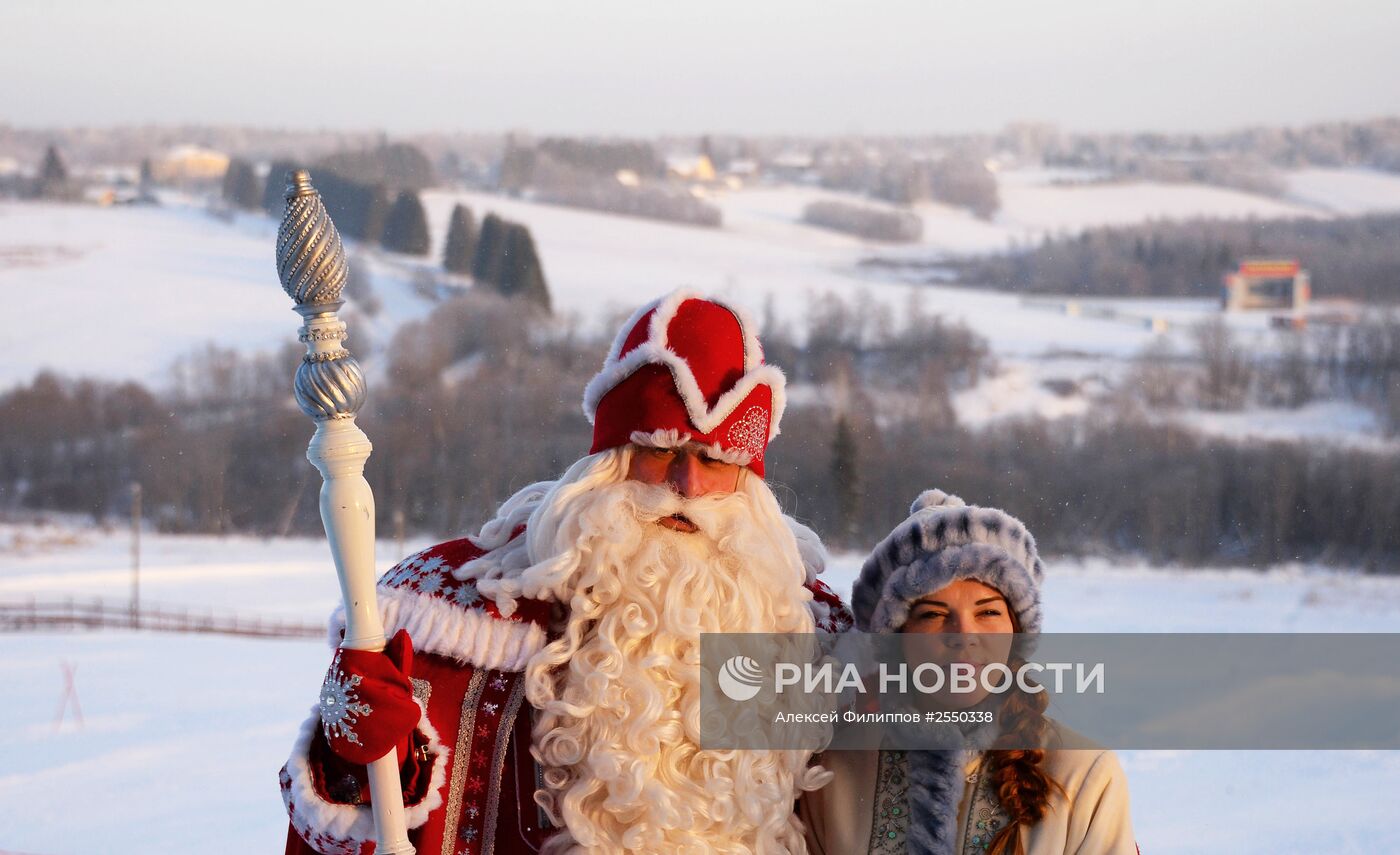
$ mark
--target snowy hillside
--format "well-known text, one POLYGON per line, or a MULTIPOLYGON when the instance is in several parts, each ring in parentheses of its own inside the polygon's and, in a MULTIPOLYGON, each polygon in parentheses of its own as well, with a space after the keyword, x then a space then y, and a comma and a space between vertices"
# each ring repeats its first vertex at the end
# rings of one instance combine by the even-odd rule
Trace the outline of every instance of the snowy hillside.
MULTIPOLYGON (((646 299, 686 286, 730 297, 760 314, 769 306, 800 331, 812 296, 827 293, 887 305, 898 318, 916 297, 926 311, 964 322, 987 339, 1004 372, 958 398, 959 413, 967 425, 1034 412, 1051 417, 1082 413, 1088 402, 1078 393, 1046 392, 1043 382, 1057 378, 1092 387, 1165 331, 1179 346, 1187 343, 1192 326, 1215 312, 1211 300, 1085 301, 1026 300, 1007 293, 900 282, 897 275, 857 265, 872 253, 896 257, 999 251, 1051 234, 1100 225, 1197 216, 1326 216, 1400 206, 1400 177, 1352 170, 1304 170, 1290 175, 1291 202, 1212 187, 1145 183, 1065 183, 1055 171, 1027 170, 999 174, 1003 208, 988 222, 963 211, 929 203, 918 208, 925 221, 924 243, 910 247, 875 245, 800 222, 806 203, 842 195, 816 188, 759 186, 718 196, 725 228, 710 230, 541 204, 479 192, 429 191, 423 195, 435 244, 426 259, 350 247, 352 263, 367 267, 381 309, 375 316, 351 313, 351 347, 386 343, 401 324, 425 316, 434 305, 414 289, 414 280, 437 269, 452 205, 467 203, 479 219, 489 211, 529 225, 537 242, 556 307, 593 330, 646 299)), ((8 309, 0 318, 0 388, 28 380, 41 368, 161 385, 174 359, 206 345, 261 351, 293 343, 298 321, 276 280, 273 261, 276 222, 250 213, 228 220, 212 217, 197 201, 174 197, 162 208, 102 208, 29 203, 0 203, 0 288, 8 309)), ((1240 313, 1229 318, 1249 348, 1270 347, 1265 316, 1240 313)), ((1345 440, 1373 441, 1376 430, 1353 418, 1335 426, 1345 440)), ((1232 426, 1201 419, 1201 428, 1236 434, 1232 426)))
MULTIPOLYGON (((9 689, 0 716, 0 851, 63 855, 165 852, 238 853, 279 851, 286 827, 275 778, 298 724, 308 712, 329 656, 318 641, 269 641, 114 632, 5 635, 0 678, 9 689), (58 724, 64 664, 74 666, 84 725, 77 726, 71 707, 58 724)), ((1393 752, 1122 752, 1132 791, 1134 824, 1144 853, 1362 853, 1400 851, 1400 831, 1391 820, 1393 794, 1400 789, 1400 756, 1393 752)), ((1077 564, 1051 560, 1045 592, 1048 631, 1390 631, 1400 624, 1400 582, 1291 566, 1268 573, 1162 570, 1095 560, 1077 564)), ((149 600, 311 620, 323 618, 338 594, 323 544, 313 540, 146 536, 142 591, 149 600)), ((127 539, 121 532, 7 526, 0 529, 0 601, 66 596, 125 598, 129 582, 127 539)), ((827 578, 846 596, 859 566, 855 556, 838 558, 827 578)), ((380 564, 391 564, 395 549, 381 543, 380 564)))
MULTIPOLYGON (((800 223, 807 202, 840 194, 804 187, 756 187, 716 198, 725 215, 724 229, 708 230, 538 204, 481 193, 433 191, 424 194, 435 242, 431 257, 420 262, 375 251, 351 255, 368 260, 384 310, 365 330, 381 342, 399 324, 431 309, 410 287, 414 271, 438 260, 451 205, 458 201, 526 223, 534 233, 557 306, 596 321, 678 286, 690 286, 739 298, 757 312, 771 295, 778 313, 801 320, 809 295, 829 291, 905 306, 910 288, 863 274, 855 263, 873 251, 887 254, 998 251, 1042 236, 1091 226, 1197 216, 1317 216, 1400 205, 1400 178, 1378 173, 1308 170, 1293 177, 1294 203, 1219 188, 1144 183, 1056 184, 1054 173, 1027 170, 999 175, 1004 206, 990 223, 944 205, 922 205, 926 236, 921 246, 892 250, 800 223)), ((291 340, 297 320, 278 288, 272 262, 275 222, 247 214, 228 222, 212 217, 193 201, 175 198, 164 208, 105 208, 12 202, 0 203, 0 288, 8 308, 0 322, 6 357, 0 364, 0 385, 25 380, 41 367, 118 378, 158 380, 174 358, 205 342, 241 349, 269 348, 291 340), (211 310, 220 318, 216 328, 206 324, 211 310)), ((1149 334, 1117 323, 1053 318, 1020 310, 1016 298, 925 287, 926 306, 967 320, 1001 352, 1036 353, 1050 347, 1117 352, 1136 349, 1149 334)))
POLYGON ((1287 175, 1288 196, 1299 203, 1342 215, 1353 215, 1400 211, 1400 175, 1360 169, 1330 169, 1315 168, 1295 171, 1287 175))
POLYGON ((5 307, 0 323, 5 358, 0 361, 0 385, 28 379, 41 367, 118 378, 153 379, 176 357, 200 342, 250 349, 275 346, 296 330, 296 317, 278 297, 270 245, 187 207, 106 209, 86 206, 0 202, 0 246, 33 248, 33 260, 19 260, 10 252, 0 251, 0 289, 5 307), (220 320, 211 326, 211 312, 220 320))
POLYGON ((1013 235, 1023 240, 1061 232, 1072 233, 1089 227, 1134 224, 1154 220, 1177 220, 1193 218, 1277 218, 1317 216, 1320 211, 1309 206, 1285 202, 1232 189, 1200 185, 1133 181, 1078 185, 1047 184, 1039 172, 1010 172, 1000 176, 999 185, 1003 205, 995 219, 1013 235))

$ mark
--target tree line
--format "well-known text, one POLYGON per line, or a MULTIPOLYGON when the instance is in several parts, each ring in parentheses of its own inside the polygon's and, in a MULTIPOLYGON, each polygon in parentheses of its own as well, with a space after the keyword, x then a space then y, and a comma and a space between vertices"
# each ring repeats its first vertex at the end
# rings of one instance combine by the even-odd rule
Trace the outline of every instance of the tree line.
POLYGON ((814 169, 817 180, 823 187, 854 192, 902 205, 933 201, 968 209, 981 219, 990 219, 1000 207, 1000 195, 996 178, 985 165, 982 147, 969 142, 938 153, 919 151, 917 146, 888 148, 837 141, 819 146, 814 150, 814 169))
POLYGON ((1400 435, 1400 312, 1377 312, 1349 326, 1323 326, 1316 329, 1278 331, 1274 348, 1248 348, 1240 345, 1237 334, 1220 317, 1195 327, 1188 348, 1180 351, 1167 339, 1155 341, 1138 354, 1118 391, 1122 403, 1139 404, 1150 410, 1198 409, 1212 411, 1236 411, 1251 407, 1296 409, 1317 400, 1334 399, 1356 402, 1373 410, 1383 431, 1390 435, 1400 435))
POLYGON ((1279 256, 1298 258, 1309 272, 1315 297, 1342 297, 1384 303, 1400 302, 1400 215, 1379 214, 1328 220, 1310 219, 1239 220, 1201 219, 1182 222, 1154 222, 1135 226, 1094 228, 1073 236, 1049 236, 1040 245, 1006 254, 969 257, 938 263, 940 270, 951 269, 962 283, 1024 293, 1124 297, 1220 297, 1223 276, 1246 257, 1279 256))
POLYGON ((805 408, 792 412, 770 457, 770 467, 792 506, 836 544, 866 550, 903 518, 909 501, 921 490, 934 485, 981 504, 1002 507, 1025 521, 1047 554, 1104 555, 1138 554, 1154 562, 1200 565, 1266 565, 1286 561, 1312 561, 1395 572, 1400 551, 1400 454, 1294 442, 1235 442, 1126 416, 1010 422, 979 430, 935 429, 915 418, 884 421, 805 408), (853 522, 842 524, 842 468, 859 476, 853 522), (849 436, 843 462, 837 454, 844 430, 849 436))
MULTIPOLYGON (((1394 569, 1400 553, 1400 455, 1339 447, 1208 438, 1113 407, 1079 419, 1015 422, 971 430, 958 423, 950 396, 976 383, 991 367, 985 342, 964 327, 923 313, 916 303, 896 314, 865 300, 816 299, 801 331, 767 314, 763 330, 768 358, 787 369, 793 393, 782 435, 769 450, 768 475, 787 510, 811 524, 836 548, 867 549, 897 523, 918 491, 936 485, 974 502, 1000 506, 1024 519, 1049 554, 1139 554, 1157 562, 1255 564, 1304 559, 1394 569)), ((312 427, 293 402, 288 389, 302 348, 291 344, 277 353, 250 356, 210 347, 180 361, 165 388, 43 375, 0 396, 0 508, 88 512, 97 518, 125 513, 129 483, 143 483, 147 516, 163 530, 317 535, 319 477, 303 458, 312 427)), ((383 347, 356 350, 375 379, 360 421, 376 445, 365 471, 376 493, 382 531, 400 512, 411 529, 443 537, 472 532, 516 489, 560 472, 588 449, 589 431, 578 400, 608 346, 567 321, 531 315, 500 295, 475 290, 441 305, 429 318, 405 326, 383 347)))
POLYGON ((668 185, 660 180, 664 172, 660 159, 650 144, 551 138, 534 145, 510 141, 500 163, 496 190, 564 206, 708 227, 719 227, 723 222, 720 208, 691 194, 687 189, 668 185), (635 182, 624 183, 618 178, 621 171, 631 172, 635 182))
POLYGON ((908 211, 876 207, 835 200, 817 200, 806 205, 803 212, 803 221, 810 224, 850 234, 867 239, 900 243, 917 242, 923 235, 923 220, 917 215, 908 211))

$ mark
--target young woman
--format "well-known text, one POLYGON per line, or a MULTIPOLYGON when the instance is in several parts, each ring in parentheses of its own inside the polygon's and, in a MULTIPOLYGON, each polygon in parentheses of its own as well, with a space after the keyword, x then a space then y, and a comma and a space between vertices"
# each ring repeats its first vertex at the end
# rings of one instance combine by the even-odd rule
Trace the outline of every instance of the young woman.
MULTIPOLYGON (((1022 750, 828 751, 819 761, 835 775, 827 787, 805 796, 799 806, 813 855, 1061 855, 1134 855, 1137 851, 1131 829, 1126 778, 1114 754, 1108 750, 1063 748, 1068 744, 1082 744, 1082 738, 1043 716, 1047 694, 1014 691, 998 701, 996 730, 1017 735, 1016 744, 1048 746, 1022 750)), ((1038 633, 1041 624, 1040 591, 1044 570, 1031 535, 1019 521, 998 510, 967 505, 941 491, 927 491, 912 505, 911 516, 879 544, 865 563, 851 597, 857 628, 870 633, 956 633, 947 640, 961 646, 957 658, 976 666, 999 660, 1017 668, 1009 633, 1038 633)), ((951 706, 986 706, 986 692, 946 701, 951 706)), ((987 726, 979 725, 966 735, 973 744, 990 736, 987 726)))

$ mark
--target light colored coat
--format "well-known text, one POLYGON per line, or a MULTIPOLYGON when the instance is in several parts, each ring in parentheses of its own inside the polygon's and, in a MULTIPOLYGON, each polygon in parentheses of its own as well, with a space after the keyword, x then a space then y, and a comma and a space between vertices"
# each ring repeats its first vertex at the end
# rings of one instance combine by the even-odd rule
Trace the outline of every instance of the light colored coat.
MULTIPOLYGON (((1043 769, 1064 788, 1065 795, 1052 794, 1047 815, 1032 828, 1022 827, 1019 832, 1026 855, 1134 855, 1137 851, 1131 826, 1127 780, 1114 752, 1101 749, 1064 749, 1047 751, 1043 769)), ((836 774, 832 781, 819 791, 805 794, 798 807, 805 826, 811 855, 863 855, 869 851, 879 757, 875 751, 835 751, 820 756, 819 763, 836 774)), ((973 787, 965 787, 959 808, 955 853, 962 854, 965 844, 964 833, 973 787)), ((966 770, 971 774, 978 761, 974 758, 966 770)))

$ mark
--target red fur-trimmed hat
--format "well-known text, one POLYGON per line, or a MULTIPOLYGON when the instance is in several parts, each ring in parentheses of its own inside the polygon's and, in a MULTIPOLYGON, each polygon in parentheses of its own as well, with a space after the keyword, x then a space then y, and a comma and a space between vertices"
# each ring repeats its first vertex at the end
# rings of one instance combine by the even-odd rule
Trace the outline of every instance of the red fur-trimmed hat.
POLYGON ((625 324, 609 351, 602 368, 585 389, 583 407, 594 428, 591 454, 630 443, 670 447, 694 442, 708 447, 713 456, 748 467, 762 477, 765 446, 777 435, 785 403, 785 379, 778 367, 765 364, 754 325, 741 311, 722 302, 680 290, 640 308, 625 324))

